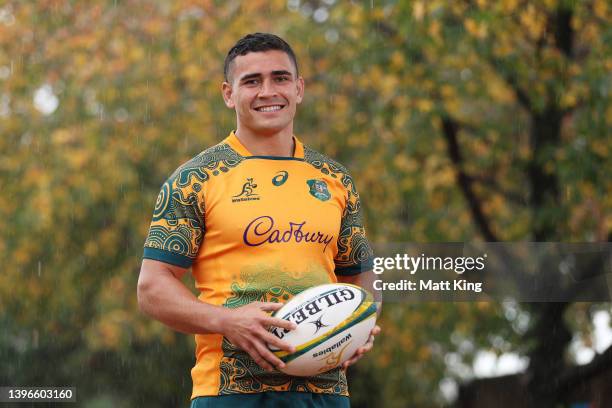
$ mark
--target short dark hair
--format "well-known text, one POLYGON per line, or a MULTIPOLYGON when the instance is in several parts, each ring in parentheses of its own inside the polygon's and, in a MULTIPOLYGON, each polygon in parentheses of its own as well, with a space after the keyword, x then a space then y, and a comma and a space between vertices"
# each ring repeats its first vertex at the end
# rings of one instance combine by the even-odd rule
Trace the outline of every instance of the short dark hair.
POLYGON ((273 34, 267 33, 258 33, 249 34, 240 39, 229 51, 224 62, 224 75, 225 81, 228 81, 228 76, 230 65, 237 56, 242 56, 252 52, 263 52, 271 50, 277 50, 285 52, 289 56, 295 67, 297 75, 299 75, 297 60, 294 52, 289 44, 281 38, 273 34))

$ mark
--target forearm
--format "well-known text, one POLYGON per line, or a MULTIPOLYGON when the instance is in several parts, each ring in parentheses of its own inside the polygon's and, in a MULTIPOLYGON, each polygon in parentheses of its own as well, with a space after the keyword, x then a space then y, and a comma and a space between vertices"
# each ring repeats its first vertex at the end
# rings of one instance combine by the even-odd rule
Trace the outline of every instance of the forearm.
POLYGON ((371 271, 366 271, 357 275, 343 276, 337 276, 338 281, 342 283, 347 283, 356 285, 361 287, 365 289, 370 292, 373 296, 376 303, 378 307, 377 313, 379 316, 382 308, 382 292, 374 289, 373 281, 378 277, 371 271))
MULTIPOLYGON (((338 276, 338 282, 353 284, 361 287, 372 293, 372 294, 377 305, 377 318, 380 317, 382 306, 382 292, 378 291, 374 289, 373 283, 377 276, 370 270, 361 273, 357 275, 345 276, 338 276)), ((375 325, 370 333, 370 336, 367 341, 362 347, 358 348, 354 356, 348 360, 342 365, 345 369, 354 364, 372 349, 375 337, 380 333, 381 329, 378 325, 375 325)))
POLYGON ((138 286, 138 301, 141 311, 155 319, 178 331, 194 334, 219 333, 222 326, 221 321, 225 311, 222 307, 211 305, 198 300, 180 280, 170 273, 165 274, 158 274, 154 279, 140 280, 138 286))

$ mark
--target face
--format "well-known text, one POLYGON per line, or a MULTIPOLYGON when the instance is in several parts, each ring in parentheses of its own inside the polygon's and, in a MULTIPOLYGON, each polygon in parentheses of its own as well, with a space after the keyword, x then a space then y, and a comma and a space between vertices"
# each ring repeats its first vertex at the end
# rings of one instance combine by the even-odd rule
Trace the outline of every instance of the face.
POLYGON ((264 52, 252 52, 234 59, 230 68, 228 82, 223 82, 223 94, 226 105, 230 108, 235 109, 238 123, 238 129, 244 129, 258 135, 272 135, 288 129, 292 134, 293 122, 297 105, 301 103, 303 97, 304 85, 303 78, 296 75, 296 70, 290 58, 284 51, 271 50, 264 52))

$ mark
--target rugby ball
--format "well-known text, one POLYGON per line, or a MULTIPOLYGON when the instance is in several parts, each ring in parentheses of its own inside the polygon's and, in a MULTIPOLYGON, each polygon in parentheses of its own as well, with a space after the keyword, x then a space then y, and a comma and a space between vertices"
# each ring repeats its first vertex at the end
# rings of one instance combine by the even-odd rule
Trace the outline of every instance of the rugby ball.
POLYGON ((296 295, 281 308, 275 312, 272 316, 296 323, 297 329, 291 330, 273 327, 269 330, 277 337, 295 347, 295 353, 290 353, 269 345, 274 354, 285 363, 285 367, 279 370, 289 375, 298 376, 313 376, 330 370, 337 367, 353 356, 357 349, 366 343, 375 324, 377 307, 371 294, 362 288, 351 284, 325 284, 310 288, 296 295))

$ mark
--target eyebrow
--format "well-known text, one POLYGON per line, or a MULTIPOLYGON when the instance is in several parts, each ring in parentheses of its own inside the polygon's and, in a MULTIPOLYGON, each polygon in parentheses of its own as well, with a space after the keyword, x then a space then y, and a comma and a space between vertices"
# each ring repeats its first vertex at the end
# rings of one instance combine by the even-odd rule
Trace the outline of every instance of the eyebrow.
MULTIPOLYGON (((240 78, 240 82, 242 82, 250 79, 257 78, 261 77, 263 75, 260 73, 254 73, 250 74, 247 74, 240 78)), ((276 70, 271 72, 272 76, 276 76, 287 75, 292 76, 292 73, 288 71, 284 70, 276 70)))

